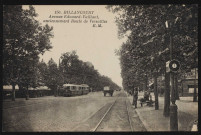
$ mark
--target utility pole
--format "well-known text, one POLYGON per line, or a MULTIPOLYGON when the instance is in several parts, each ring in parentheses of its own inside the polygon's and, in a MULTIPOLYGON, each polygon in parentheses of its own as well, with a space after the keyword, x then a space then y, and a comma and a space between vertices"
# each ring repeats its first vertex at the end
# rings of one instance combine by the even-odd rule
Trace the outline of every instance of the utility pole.
MULTIPOLYGON (((171 98, 171 102, 172 102, 170 106, 170 131, 178 131, 178 124, 177 109, 177 105, 174 103, 176 102, 175 95, 175 85, 174 81, 175 83, 174 79, 175 73, 172 71, 170 71, 170 84, 171 98)), ((170 61, 174 60, 173 59, 173 40, 172 29, 173 23, 170 22, 169 34, 170 36, 170 47, 169 45, 170 51, 170 61)), ((168 21, 166 21, 166 28, 168 28, 168 21)))
POLYGON ((176 74, 174 80, 175 78, 175 96, 176 100, 180 100, 179 96, 178 85, 178 79, 177 75, 179 74, 176 74))
MULTIPOLYGON (((164 63, 166 68, 165 69, 165 88, 164 103, 164 109, 163 114, 165 117, 169 117, 170 113, 170 73, 167 68, 169 65, 166 63, 168 62, 164 63)), ((165 23, 166 27, 167 31, 166 29, 166 33, 170 38, 171 41, 170 31, 169 33, 168 26, 168 22, 166 21, 165 23)), ((170 58, 171 60, 171 55, 170 58)), ((170 50, 170 47, 169 48, 170 50)))
POLYGON ((164 110, 163 114, 165 117, 169 117, 170 113, 170 107, 169 109, 170 105, 170 82, 169 84, 170 80, 170 74, 169 73, 165 71, 165 94, 164 99, 165 97, 164 102, 164 110))

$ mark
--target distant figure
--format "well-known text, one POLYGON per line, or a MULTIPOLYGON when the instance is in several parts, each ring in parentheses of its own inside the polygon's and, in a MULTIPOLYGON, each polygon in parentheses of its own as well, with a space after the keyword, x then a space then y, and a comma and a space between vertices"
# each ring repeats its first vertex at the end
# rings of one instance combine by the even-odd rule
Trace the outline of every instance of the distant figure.
POLYGON ((144 101, 145 101, 149 100, 150 94, 151 93, 147 91, 147 90, 145 90, 144 95, 144 101))
POLYGON ((152 98, 151 91, 149 91, 149 100, 152 101, 152 98))
POLYGON ((133 94, 132 90, 129 90, 129 93, 132 97, 132 92, 133 94))
POLYGON ((149 87, 148 90, 150 92, 153 90, 149 87))
POLYGON ((138 90, 139 89, 135 88, 133 90, 133 104, 135 107, 136 108, 137 108, 137 104, 138 96, 138 90))

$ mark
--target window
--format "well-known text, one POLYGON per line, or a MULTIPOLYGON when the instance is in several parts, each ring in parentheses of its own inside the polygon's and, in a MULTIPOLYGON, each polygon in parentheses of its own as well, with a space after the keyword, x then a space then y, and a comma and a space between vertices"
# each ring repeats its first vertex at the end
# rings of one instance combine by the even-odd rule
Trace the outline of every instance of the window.
POLYGON ((70 87, 68 86, 64 89, 69 90, 70 90, 70 87))
MULTIPOLYGON (((188 85, 188 89, 189 93, 194 93, 194 85, 188 85)), ((198 93, 198 86, 196 84, 196 93, 198 93)))

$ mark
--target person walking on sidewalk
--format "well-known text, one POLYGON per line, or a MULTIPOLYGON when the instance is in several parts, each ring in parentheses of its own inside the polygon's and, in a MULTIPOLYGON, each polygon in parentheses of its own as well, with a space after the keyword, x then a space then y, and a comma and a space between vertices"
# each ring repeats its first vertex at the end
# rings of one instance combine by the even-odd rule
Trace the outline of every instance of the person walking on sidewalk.
POLYGON ((135 88, 133 90, 133 104, 135 107, 136 108, 137 108, 137 104, 138 96, 138 90, 139 89, 135 88))

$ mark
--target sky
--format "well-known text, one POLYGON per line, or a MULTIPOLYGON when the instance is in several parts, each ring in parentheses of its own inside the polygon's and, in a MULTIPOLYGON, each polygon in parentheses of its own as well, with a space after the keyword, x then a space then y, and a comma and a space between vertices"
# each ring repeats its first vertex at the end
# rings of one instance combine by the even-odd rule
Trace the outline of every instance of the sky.
MULTIPOLYGON (((80 60, 85 62, 90 61, 94 66, 94 68, 98 70, 101 75, 105 75, 111 78, 117 85, 122 86, 122 79, 120 73, 121 72, 120 65, 119 56, 115 56, 115 49, 119 49, 122 44, 126 39, 118 39, 118 28, 115 22, 115 14, 107 10, 104 5, 44 5, 34 5, 35 9, 38 14, 37 20, 43 25, 47 24, 53 27, 54 38, 50 39, 53 47, 51 50, 40 56, 40 59, 43 59, 46 63, 52 58, 58 64, 60 57, 62 53, 69 52, 73 50, 76 50, 80 60), (76 11, 85 11, 92 14, 74 14, 75 15, 81 15, 81 19, 73 19, 76 20, 81 20, 81 23, 71 23, 72 19, 66 18, 50 18, 49 19, 50 15, 55 17, 69 15, 71 16, 74 15, 69 13, 76 11), (85 17, 84 19, 82 15, 90 15, 98 17, 98 18, 92 20, 103 20, 108 22, 106 23, 102 23, 102 27, 93 27, 93 23, 90 22, 90 19, 86 19, 89 23, 84 23, 85 17), (55 20, 69 20, 69 23, 62 23, 44 22, 44 20, 50 20, 48 19, 55 20), (55 11, 60 11, 60 14, 55 14, 55 11), (63 14, 67 10, 68 14, 63 14)), ((101 23, 99 23, 95 23, 97 25, 101 23)))

